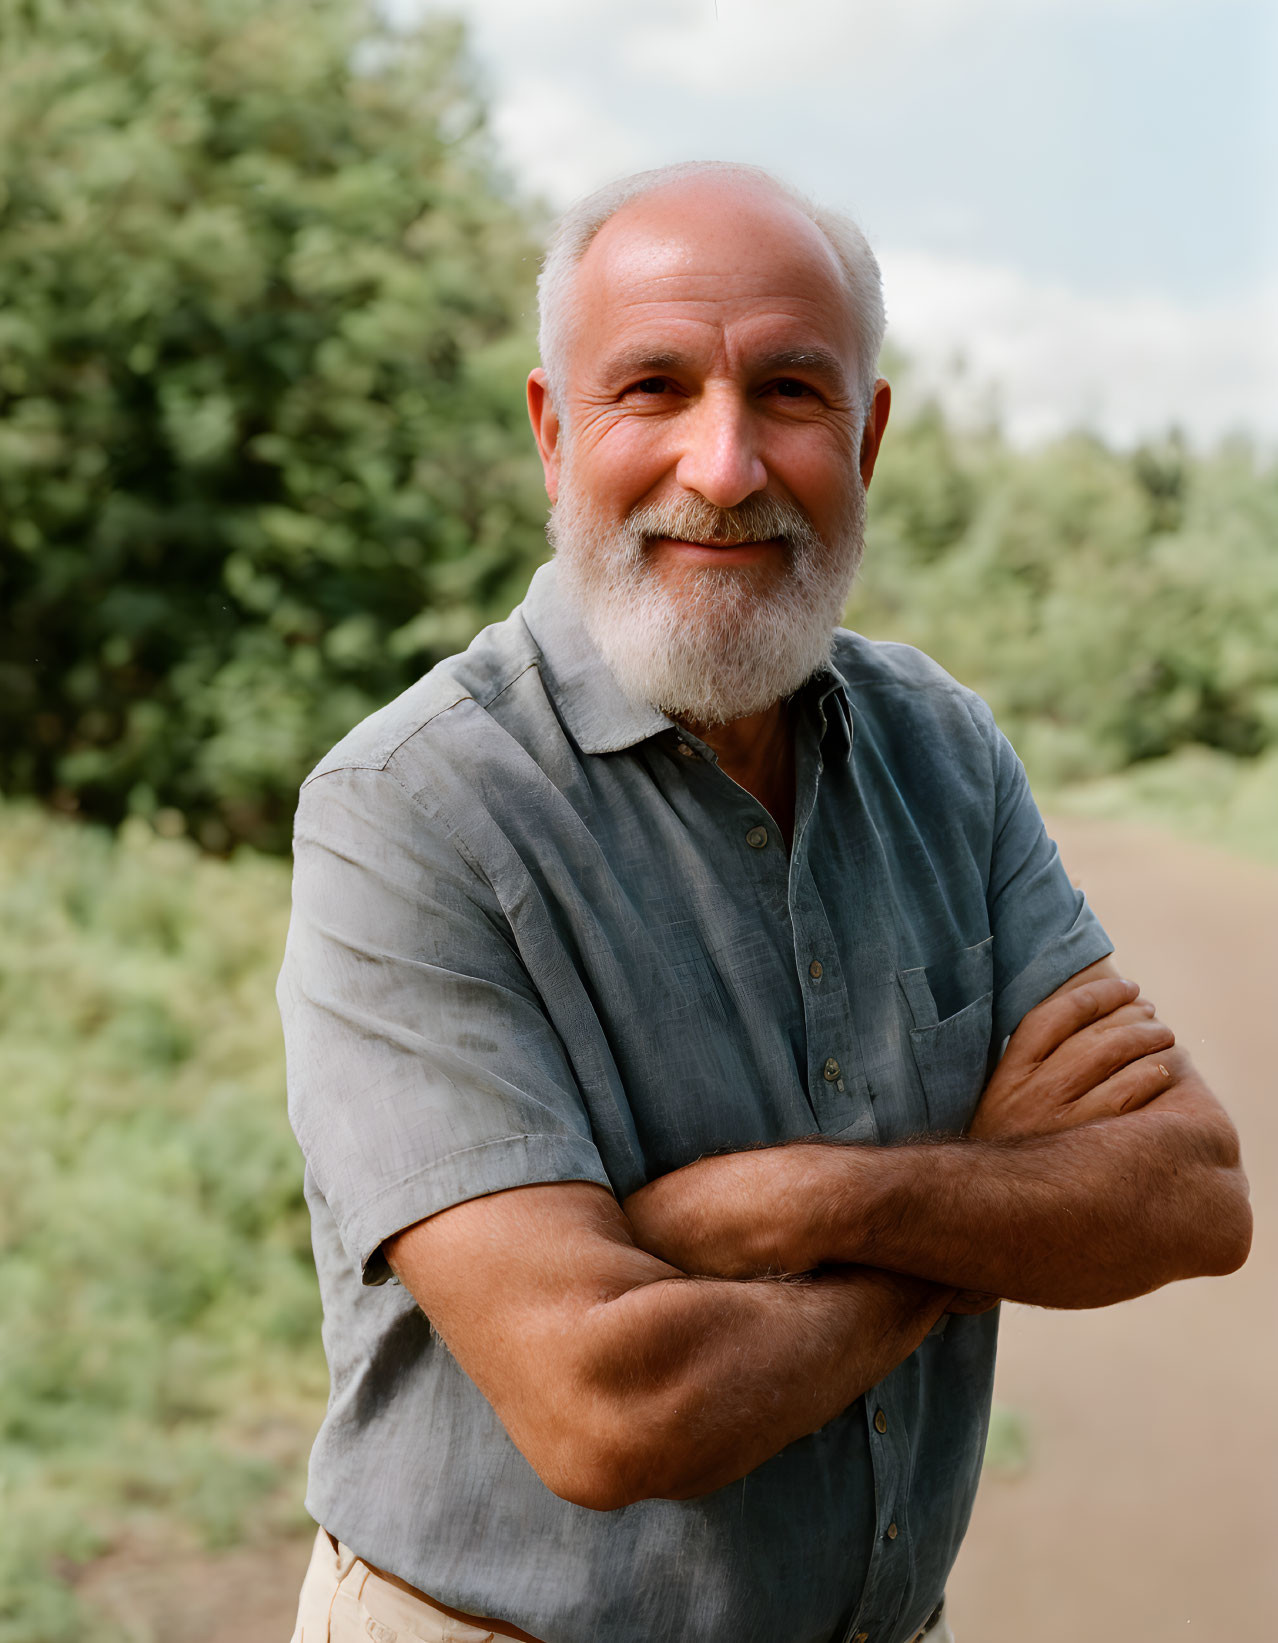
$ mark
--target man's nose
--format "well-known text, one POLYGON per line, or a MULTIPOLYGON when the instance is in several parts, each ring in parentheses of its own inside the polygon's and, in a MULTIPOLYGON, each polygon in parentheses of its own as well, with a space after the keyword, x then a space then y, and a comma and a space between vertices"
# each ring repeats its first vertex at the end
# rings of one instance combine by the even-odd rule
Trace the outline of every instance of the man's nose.
POLYGON ((758 447, 748 408, 732 395, 707 395, 688 409, 679 423, 684 442, 674 475, 681 487, 696 492, 715 507, 730 508, 766 487, 768 475, 758 447))

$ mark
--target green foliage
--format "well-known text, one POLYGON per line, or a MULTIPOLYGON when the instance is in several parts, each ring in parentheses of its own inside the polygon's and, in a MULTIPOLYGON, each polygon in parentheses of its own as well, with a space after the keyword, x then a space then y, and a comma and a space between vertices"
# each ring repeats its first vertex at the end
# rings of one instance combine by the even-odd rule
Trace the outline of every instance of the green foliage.
POLYGON ((1022 1475, 1029 1469, 1031 1450, 1028 1424, 1021 1413, 1009 1407, 996 1404, 992 1407, 983 1464, 986 1472, 1008 1478, 1022 1475))
POLYGON ((327 1390, 300 1160, 285 1117, 282 1052, 272 990, 287 921, 288 877, 283 864, 241 851, 225 863, 130 819, 117 837, 12 802, 0 813, 0 1259, 0 1643, 57 1643, 90 1635, 57 1571, 94 1555, 134 1518, 155 1514, 216 1544, 293 1520, 301 1497, 300 1466, 327 1390))
POLYGON ((516 601, 543 549, 544 501, 522 411, 536 255, 527 224, 492 169, 457 27, 440 22, 397 36, 354 0, 0 0, 0 785, 116 822, 129 811, 177 810, 213 849, 237 839, 282 848, 300 776, 351 724, 516 601))
MULTIPOLYGON (((522 412, 520 380, 531 357, 535 235, 493 166, 457 27, 439 22, 396 35, 357 0, 0 0, 0 786, 113 822, 134 811, 191 829, 208 848, 285 846, 296 783, 350 725, 515 602, 543 548, 544 499, 522 412)), ((1198 745, 1248 759, 1278 743, 1278 473, 1241 448, 1196 458, 1174 440, 1126 456, 1080 436, 1033 454, 1016 453, 995 432, 965 437, 927 404, 892 425, 872 489, 870 553, 851 619, 868 632, 912 639, 987 696, 1040 781, 1093 778, 1198 745)))
POLYGON ((1126 456, 1081 435, 1028 455, 1011 450, 994 434, 963 438, 947 426, 933 407, 890 428, 871 490, 871 521, 864 582, 853 598, 849 619, 866 633, 914 642, 987 697, 1036 778, 1047 785, 1098 776, 1197 745, 1247 759, 1278 745, 1278 466, 1239 446, 1196 458, 1175 441, 1126 456))
POLYGON ((1278 747, 1254 759, 1238 759, 1202 746, 1185 746, 1167 757, 1141 762, 1122 771, 1042 794, 1053 812, 1124 821, 1136 821, 1173 830, 1183 836, 1278 865, 1278 747))

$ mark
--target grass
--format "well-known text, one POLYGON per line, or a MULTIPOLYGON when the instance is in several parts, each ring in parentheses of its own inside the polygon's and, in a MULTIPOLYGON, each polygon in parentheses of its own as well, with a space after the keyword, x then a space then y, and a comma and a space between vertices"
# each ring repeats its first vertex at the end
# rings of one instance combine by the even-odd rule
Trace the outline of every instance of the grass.
POLYGON ((1059 813, 1142 823, 1162 827, 1189 839, 1278 866, 1278 753, 1272 752, 1253 760, 1240 760, 1204 747, 1187 747, 1168 757, 1136 764, 1114 775, 1038 793, 1044 807, 1059 813))
POLYGON ((301 1524, 301 1467, 326 1391, 299 1156, 287 1125, 273 985, 287 920, 288 872, 284 863, 242 855, 223 863, 137 823, 116 836, 57 820, 29 805, 0 808, 0 1333, 0 1643, 81 1643, 113 1636, 101 1618, 80 1614, 68 1576, 142 1518, 220 1544, 301 1524))

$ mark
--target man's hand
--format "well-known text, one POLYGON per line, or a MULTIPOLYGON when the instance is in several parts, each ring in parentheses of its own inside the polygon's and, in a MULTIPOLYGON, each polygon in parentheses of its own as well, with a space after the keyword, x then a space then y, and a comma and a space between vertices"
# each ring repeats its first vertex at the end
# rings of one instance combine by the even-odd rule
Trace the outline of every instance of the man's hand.
MULTIPOLYGON (((1137 984, 1119 977, 1108 959, 1086 969, 1024 1016, 978 1105, 970 1131, 975 1138, 1000 1140, 1057 1133, 1093 1120, 1133 1111, 1168 1089, 1172 1077, 1163 1056, 1174 1044, 1174 1033, 1155 1017, 1153 1005, 1140 998, 1137 984)), ((806 1270, 825 1259, 821 1249, 795 1233, 804 1206, 803 1159, 793 1148, 769 1148, 705 1158, 657 1179, 627 1199, 623 1206, 640 1246, 688 1272, 731 1278, 806 1270)), ((974 1311, 994 1303, 975 1295, 968 1297, 974 1311)))
POLYGON ((1108 1305, 1177 1279, 1233 1271, 1246 1257, 1252 1224, 1235 1129, 1170 1033, 1105 962, 1085 970, 1025 1019, 982 1100, 974 1135, 884 1147, 804 1142, 706 1159, 655 1180, 624 1205, 639 1244, 686 1271, 729 1276, 802 1271, 846 1261, 924 1277, 961 1293, 948 1303, 951 1310, 981 1310, 994 1295, 1056 1308, 1108 1305))
POLYGON ((1168 1089, 1173 1076, 1164 1054, 1176 1044, 1173 1031, 1157 1019, 1153 1005, 1140 997, 1137 983, 1100 973, 1095 965, 1081 983, 1057 992, 1027 1014, 1017 1028, 980 1101, 968 1132, 974 1138, 992 1140, 1052 1134, 1092 1121, 1135 1111, 1168 1089))

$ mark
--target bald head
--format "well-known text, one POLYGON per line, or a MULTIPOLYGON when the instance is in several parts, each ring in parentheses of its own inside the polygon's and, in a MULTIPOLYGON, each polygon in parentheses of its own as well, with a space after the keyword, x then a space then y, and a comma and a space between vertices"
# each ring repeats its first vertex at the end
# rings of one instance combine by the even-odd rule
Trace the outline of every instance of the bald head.
POLYGON ((771 289, 787 269, 819 271, 834 288, 844 285, 843 271, 830 243, 815 223, 776 186, 752 177, 695 175, 666 183, 627 202, 604 223, 592 239, 578 265, 579 275, 603 264, 660 277, 700 275, 712 280, 728 270, 758 271, 760 289, 771 289))
POLYGON ((696 162, 639 174, 610 184, 568 210, 552 236, 539 282, 540 350, 552 396, 565 412, 568 363, 578 337, 597 335, 598 303, 625 287, 655 299, 662 289, 709 295, 730 276, 737 300, 786 301, 792 292, 800 303, 823 284, 844 343, 851 347, 854 390, 864 406, 872 396, 884 324, 879 268, 861 231, 849 219, 819 208, 760 168, 717 162, 696 162))

